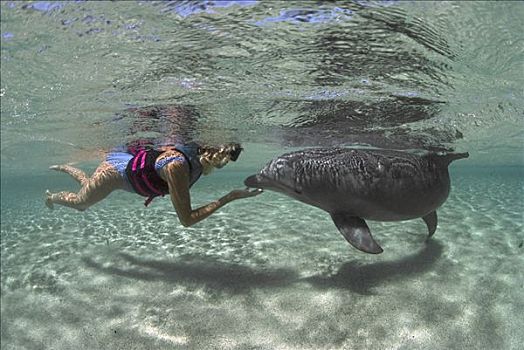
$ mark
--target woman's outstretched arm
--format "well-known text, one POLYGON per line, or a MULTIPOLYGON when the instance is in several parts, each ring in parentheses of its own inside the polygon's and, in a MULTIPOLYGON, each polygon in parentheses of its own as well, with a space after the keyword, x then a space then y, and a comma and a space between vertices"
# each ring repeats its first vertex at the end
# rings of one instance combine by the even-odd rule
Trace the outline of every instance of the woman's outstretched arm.
POLYGON ((230 202, 238 199, 252 197, 262 193, 261 189, 251 190, 234 190, 217 200, 193 210, 191 206, 191 201, 189 189, 189 168, 186 162, 172 162, 165 167, 165 176, 167 181, 171 199, 180 221, 184 226, 188 227, 208 217, 218 209, 230 202))

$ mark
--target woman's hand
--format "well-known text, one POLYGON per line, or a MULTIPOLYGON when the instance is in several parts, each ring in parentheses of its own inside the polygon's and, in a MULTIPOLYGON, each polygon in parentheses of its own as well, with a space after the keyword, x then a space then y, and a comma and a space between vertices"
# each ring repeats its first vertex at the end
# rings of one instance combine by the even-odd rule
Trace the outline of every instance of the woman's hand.
POLYGON ((253 197, 263 193, 263 189, 255 189, 251 190, 248 188, 244 189, 239 189, 231 191, 228 195, 229 196, 231 200, 253 197))

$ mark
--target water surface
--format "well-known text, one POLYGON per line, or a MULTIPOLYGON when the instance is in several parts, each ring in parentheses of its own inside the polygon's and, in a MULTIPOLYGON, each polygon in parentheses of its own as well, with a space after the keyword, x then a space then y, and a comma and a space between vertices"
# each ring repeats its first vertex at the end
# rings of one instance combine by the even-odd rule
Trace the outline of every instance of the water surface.
POLYGON ((518 349, 523 339, 524 146, 523 4, 516 2, 261 2, 257 1, 191 2, 139 1, 127 2, 1 2, 1 349, 99 349, 103 348, 170 349, 353 349, 357 348, 462 349, 518 349), (272 158, 289 150, 315 146, 346 146, 468 151, 471 158, 455 162, 450 168, 452 192, 439 212, 439 226, 433 239, 426 243, 423 220, 391 223, 369 222, 370 227, 385 253, 369 256, 350 247, 324 212, 270 191, 252 199, 234 202, 194 227, 184 229, 168 199, 157 199, 146 209, 139 197, 120 191, 83 213, 60 207, 50 212, 43 204, 43 192, 78 188, 68 176, 47 171, 49 165, 72 162, 89 173, 96 167, 100 154, 111 147, 139 140, 156 141, 196 139, 207 143, 240 142, 246 148, 239 161, 199 181, 192 190, 193 205, 205 204, 227 193, 272 158))

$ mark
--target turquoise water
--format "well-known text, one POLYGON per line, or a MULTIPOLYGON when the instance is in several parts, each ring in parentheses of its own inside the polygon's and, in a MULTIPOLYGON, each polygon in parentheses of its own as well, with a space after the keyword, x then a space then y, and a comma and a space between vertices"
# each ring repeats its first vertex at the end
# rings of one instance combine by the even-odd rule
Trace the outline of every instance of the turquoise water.
POLYGON ((1 349, 519 349, 524 339, 524 277, 524 204, 523 5, 518 2, 337 2, 326 4, 298 2, 93 2, 1 2, 1 349), (245 149, 239 161, 201 179, 192 190, 193 205, 205 204, 227 193, 272 158, 292 149, 314 146, 353 145, 402 149, 425 148, 468 151, 471 158, 450 165, 452 187, 449 199, 439 210, 439 227, 428 243, 423 220, 368 224, 385 253, 367 256, 348 245, 325 212, 273 192, 230 204, 191 229, 181 226, 168 199, 157 199, 146 209, 141 198, 125 192, 114 192, 109 198, 82 213, 64 208, 49 211, 43 204, 43 192, 78 188, 68 176, 47 171, 49 165, 72 162, 89 173, 96 167, 101 151, 137 139, 160 140, 177 136, 211 142, 241 142, 245 149), (185 112, 175 119, 162 114, 149 119, 126 110, 131 107, 175 105, 185 112))

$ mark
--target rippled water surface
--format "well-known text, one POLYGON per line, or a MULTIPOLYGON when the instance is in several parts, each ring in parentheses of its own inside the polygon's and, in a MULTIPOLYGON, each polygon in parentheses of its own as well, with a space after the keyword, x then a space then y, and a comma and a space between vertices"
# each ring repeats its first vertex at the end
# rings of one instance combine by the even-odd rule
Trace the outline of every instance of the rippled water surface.
POLYGON ((173 349, 519 349, 524 338, 523 228, 524 224, 524 6, 519 2, 416 2, 380 1, 329 2, 223 1, 31 2, 1 1, 1 349, 173 349), (471 158, 451 164, 452 190, 449 198, 439 211, 439 226, 432 240, 425 242, 426 228, 422 220, 368 224, 385 252, 379 255, 365 255, 346 244, 327 213, 272 192, 230 204, 196 226, 184 229, 168 199, 157 199, 146 209, 138 196, 120 191, 83 213, 60 207, 50 212, 43 204, 43 192, 77 188, 68 176, 47 171, 50 165, 71 162, 91 173, 104 150, 126 143, 195 140, 210 143, 241 142, 245 149, 239 161, 199 181, 192 190, 193 205, 207 204, 228 192, 272 158, 292 149, 315 146, 347 146, 468 151, 471 158))

